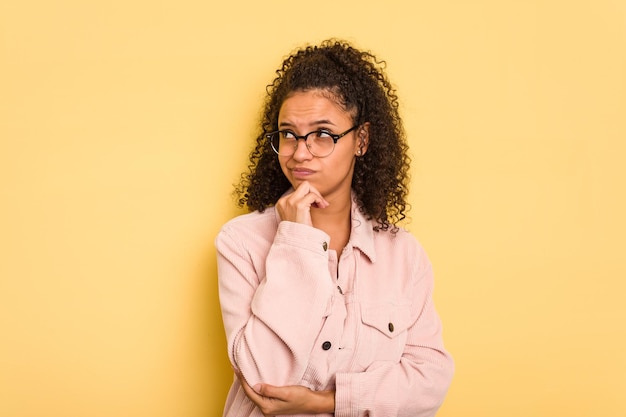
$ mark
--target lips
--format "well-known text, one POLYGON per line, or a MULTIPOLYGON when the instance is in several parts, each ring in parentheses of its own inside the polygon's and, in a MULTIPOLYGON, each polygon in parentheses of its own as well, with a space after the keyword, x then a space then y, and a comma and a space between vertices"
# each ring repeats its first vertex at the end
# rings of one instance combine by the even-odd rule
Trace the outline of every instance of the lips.
POLYGON ((316 172, 314 171, 309 169, 303 168, 297 168, 297 167, 291 169, 292 175, 296 178, 306 178, 310 176, 316 172))

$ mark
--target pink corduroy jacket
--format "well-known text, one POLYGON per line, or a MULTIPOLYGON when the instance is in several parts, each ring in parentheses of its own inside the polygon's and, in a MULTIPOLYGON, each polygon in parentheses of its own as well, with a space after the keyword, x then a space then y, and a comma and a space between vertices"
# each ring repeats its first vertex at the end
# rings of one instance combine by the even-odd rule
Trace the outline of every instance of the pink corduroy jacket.
MULTIPOLYGON (((408 232, 401 230, 394 235, 387 231, 374 232, 372 221, 366 220, 353 202, 351 237, 339 258, 329 247, 329 237, 325 232, 306 225, 280 220, 274 208, 237 217, 223 226, 216 239, 218 258, 219 294, 231 365, 243 375, 249 384, 266 383, 279 386, 302 385, 314 390, 335 390, 335 417, 433 416, 442 404, 452 378, 454 365, 451 357, 444 349, 441 323, 433 303, 433 276, 430 263, 422 247, 408 232)), ((262 416, 261 412, 246 396, 235 377, 225 404, 224 417, 262 416)))

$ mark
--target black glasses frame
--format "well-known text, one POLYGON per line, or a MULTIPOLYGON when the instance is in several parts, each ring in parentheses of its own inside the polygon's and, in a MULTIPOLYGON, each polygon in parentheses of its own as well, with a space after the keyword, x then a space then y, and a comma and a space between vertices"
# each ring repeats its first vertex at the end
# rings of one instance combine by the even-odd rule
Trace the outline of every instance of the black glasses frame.
MULTIPOLYGON (((331 133, 325 129, 318 129, 310 132, 304 135, 298 135, 291 130, 287 129, 280 130, 265 134, 265 136, 269 141, 271 146, 275 153, 280 155, 278 149, 275 148, 272 141, 272 137, 283 132, 287 132, 291 133, 294 137, 296 141, 296 145, 293 153, 295 153, 297 146, 298 140, 302 139, 306 143, 309 135, 322 131, 332 138, 334 144, 335 146, 338 140, 346 135, 356 129, 360 125, 354 125, 354 126, 340 134, 335 134, 331 133)), ((310 153, 310 150, 307 143, 307 147, 310 153)), ((331 155, 332 151, 326 156, 331 155)), ((334 152, 334 145, 333 149, 334 152)))

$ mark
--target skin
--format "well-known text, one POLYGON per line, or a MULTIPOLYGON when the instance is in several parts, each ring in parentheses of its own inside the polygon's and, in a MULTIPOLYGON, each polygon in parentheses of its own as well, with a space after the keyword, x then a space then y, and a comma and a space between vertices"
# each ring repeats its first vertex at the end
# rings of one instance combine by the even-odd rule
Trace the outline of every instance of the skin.
POLYGON ((252 388, 245 381, 241 375, 238 376, 245 393, 257 406, 266 417, 281 415, 306 414, 315 414, 334 413, 335 403, 334 399, 335 391, 313 391, 308 388, 296 385, 292 386, 277 387, 269 384, 259 384, 252 388))
MULTIPOLYGON (((351 184, 356 156, 359 151, 363 156, 367 151, 369 123, 365 124, 338 140, 333 151, 329 156, 322 158, 315 157, 309 151, 304 140, 299 140, 295 153, 291 156, 278 156, 282 171, 293 187, 294 192, 283 197, 275 204, 281 219, 306 224, 324 231, 330 236, 330 248, 340 253, 347 242, 350 234, 351 184)), ((342 133, 353 126, 353 115, 341 107, 328 92, 320 90, 294 91, 283 103, 279 113, 278 124, 280 129, 289 129, 300 135, 322 128, 327 129, 333 133, 342 133)))
MULTIPOLYGON (((295 190, 277 201, 276 208, 281 220, 305 224, 325 231, 330 237, 330 249, 340 253, 350 238, 351 184, 356 157, 366 154, 369 140, 369 123, 365 123, 337 141, 333 153, 326 157, 319 158, 312 155, 303 140, 299 140, 295 153, 290 157, 278 156, 282 171, 295 190)), ((283 103, 279 112, 278 123, 280 129, 289 129, 300 135, 322 128, 336 134, 344 132, 353 126, 353 114, 341 107, 329 92, 320 90, 294 91, 283 103)), ((302 386, 287 386, 279 387, 267 384, 260 384, 250 387, 239 373, 239 379, 246 394, 259 408, 265 416, 292 414, 312 414, 335 413, 335 391, 314 391, 302 386)))

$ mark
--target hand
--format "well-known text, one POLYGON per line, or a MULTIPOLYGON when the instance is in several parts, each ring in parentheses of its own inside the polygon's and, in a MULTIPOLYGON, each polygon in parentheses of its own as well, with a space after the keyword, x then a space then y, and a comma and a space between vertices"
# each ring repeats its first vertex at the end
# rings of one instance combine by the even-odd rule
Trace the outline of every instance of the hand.
POLYGON ((334 391, 313 391, 303 386, 294 385, 290 386, 279 387, 267 384, 258 384, 253 388, 248 385, 241 375, 237 374, 244 391, 250 400, 254 402, 265 416, 269 416, 299 414, 311 414, 334 413, 334 391))
POLYGON ((304 181, 291 193, 280 198, 276 204, 276 208, 281 219, 298 223, 303 223, 312 227, 312 223, 310 211, 311 207, 320 208, 328 207, 329 203, 324 199, 317 189, 315 189, 309 182, 304 181))

